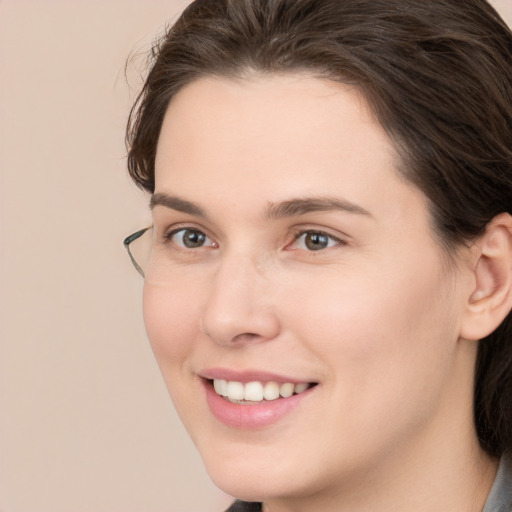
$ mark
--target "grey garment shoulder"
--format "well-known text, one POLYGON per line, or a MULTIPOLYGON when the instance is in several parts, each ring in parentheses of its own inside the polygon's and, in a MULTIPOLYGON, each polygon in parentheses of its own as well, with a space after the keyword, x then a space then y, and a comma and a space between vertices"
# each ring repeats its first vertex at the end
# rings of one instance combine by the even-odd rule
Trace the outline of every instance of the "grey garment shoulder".
POLYGON ((482 512, 512 512, 512 455, 502 457, 494 482, 482 512))
POLYGON ((257 502, 246 502, 237 500, 224 512, 261 512, 261 508, 262 504, 257 502))

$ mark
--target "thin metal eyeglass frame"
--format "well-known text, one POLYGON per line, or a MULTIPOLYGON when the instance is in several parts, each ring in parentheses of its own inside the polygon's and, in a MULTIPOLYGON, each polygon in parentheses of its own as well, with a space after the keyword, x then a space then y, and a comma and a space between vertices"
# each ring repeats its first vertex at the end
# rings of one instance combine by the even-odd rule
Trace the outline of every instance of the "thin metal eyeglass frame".
POLYGON ((135 259, 130 249, 130 244, 141 237, 145 233, 152 228, 152 226, 141 229, 130 235, 124 239, 123 244, 127 251, 131 261, 138 273, 144 278, 145 278, 144 272, 140 266, 135 259))

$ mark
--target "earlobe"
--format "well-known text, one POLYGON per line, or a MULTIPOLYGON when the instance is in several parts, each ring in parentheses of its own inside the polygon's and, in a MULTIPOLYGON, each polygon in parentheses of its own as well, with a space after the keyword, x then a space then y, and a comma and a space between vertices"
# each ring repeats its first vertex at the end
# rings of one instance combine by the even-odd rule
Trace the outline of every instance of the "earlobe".
POLYGON ((484 338, 493 332, 501 323, 512 309, 512 216, 506 213, 502 213, 496 217, 488 224, 484 233, 475 244, 476 256, 476 263, 473 268, 474 280, 474 285, 467 302, 460 335, 463 339, 476 340, 484 338))

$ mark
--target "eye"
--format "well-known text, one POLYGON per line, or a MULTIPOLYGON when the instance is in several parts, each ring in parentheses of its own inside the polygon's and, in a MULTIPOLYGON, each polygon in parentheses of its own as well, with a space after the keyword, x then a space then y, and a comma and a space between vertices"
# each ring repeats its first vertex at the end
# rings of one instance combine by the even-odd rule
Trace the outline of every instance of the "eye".
POLYGON ((217 247, 217 244, 203 232, 197 229, 189 228, 183 228, 172 231, 168 234, 166 238, 178 246, 187 249, 195 249, 205 247, 217 247))
POLYGON ((309 251, 318 251, 342 244, 344 242, 333 236, 321 231, 311 231, 303 231, 298 233, 295 237, 294 248, 309 251))

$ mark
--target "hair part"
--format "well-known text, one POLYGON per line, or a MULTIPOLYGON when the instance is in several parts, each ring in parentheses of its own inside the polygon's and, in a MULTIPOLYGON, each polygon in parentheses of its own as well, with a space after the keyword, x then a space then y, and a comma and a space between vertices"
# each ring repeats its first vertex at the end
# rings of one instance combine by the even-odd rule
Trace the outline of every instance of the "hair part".
MULTIPOLYGON (((512 213, 512 34, 503 20, 485 0, 280 0, 197 0, 188 6, 174 25, 168 29, 152 50, 153 62, 144 86, 130 114, 127 131, 129 173, 139 187, 153 193, 155 184, 154 169, 158 139, 168 104, 176 93, 188 84, 203 76, 242 78, 250 75, 305 72, 317 77, 353 85, 359 90, 396 147, 401 159, 398 170, 404 178, 422 190, 428 198, 433 227, 448 255, 453 255, 461 244, 467 244, 483 233, 487 224, 500 212, 512 213)), ((512 450, 512 317, 510 313, 499 328, 480 343, 477 361, 475 392, 475 423, 481 446, 493 456, 512 450)))

